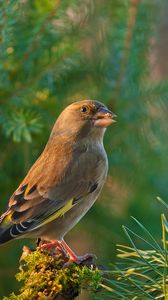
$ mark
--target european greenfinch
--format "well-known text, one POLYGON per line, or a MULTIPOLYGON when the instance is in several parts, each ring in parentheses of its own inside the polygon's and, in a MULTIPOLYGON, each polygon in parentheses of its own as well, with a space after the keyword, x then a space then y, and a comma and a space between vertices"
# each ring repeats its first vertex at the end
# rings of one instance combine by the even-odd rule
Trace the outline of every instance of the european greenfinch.
POLYGON ((9 241, 9 240, 21 238, 40 238, 53 244, 60 245, 68 254, 70 260, 77 260, 77 257, 64 241, 64 237, 86 213, 97 199, 105 182, 108 169, 108 162, 106 153, 103 144, 103 139, 106 128, 116 120, 112 118, 116 116, 101 102, 90 100, 85 100, 73 103, 64 109, 56 121, 48 141, 42 153, 19 186, 9 200, 8 207, 5 213, 3 213, 0 219, 0 245, 9 241))

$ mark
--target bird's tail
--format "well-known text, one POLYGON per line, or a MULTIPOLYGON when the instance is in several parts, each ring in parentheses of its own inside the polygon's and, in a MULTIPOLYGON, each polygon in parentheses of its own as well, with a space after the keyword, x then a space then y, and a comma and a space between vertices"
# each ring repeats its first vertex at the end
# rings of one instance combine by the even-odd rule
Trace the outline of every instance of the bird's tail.
POLYGON ((5 243, 9 241, 15 237, 11 235, 11 230, 12 226, 11 219, 11 213, 7 211, 7 212, 4 213, 0 218, 0 245, 5 243))
POLYGON ((5 229, 0 228, 0 245, 1 245, 7 242, 11 239, 9 232, 9 228, 8 230, 3 230, 5 229))
POLYGON ((34 222, 33 220, 23 221, 25 222, 16 223, 13 221, 12 216, 14 212, 9 210, 10 211, 5 212, 0 218, 0 245, 6 243, 11 240, 14 239, 20 238, 20 236, 24 236, 27 230, 29 230, 31 226, 34 222))

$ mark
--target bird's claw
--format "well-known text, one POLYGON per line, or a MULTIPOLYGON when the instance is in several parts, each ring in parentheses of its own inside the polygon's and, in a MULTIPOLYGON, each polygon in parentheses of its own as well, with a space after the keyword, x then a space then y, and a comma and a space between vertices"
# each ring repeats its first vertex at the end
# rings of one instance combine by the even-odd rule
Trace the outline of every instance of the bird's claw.
POLYGON ((54 253, 56 252, 60 252, 60 253, 63 258, 65 262, 63 268, 66 268, 73 263, 77 264, 78 265, 87 265, 89 266, 94 263, 92 262, 96 259, 97 259, 96 255, 89 253, 86 254, 82 256, 77 256, 69 247, 66 243, 62 241, 61 241, 58 240, 45 243, 47 242, 42 243, 39 247, 40 251, 46 251, 54 253))
POLYGON ((72 264, 74 263, 78 265, 88 265, 88 266, 92 264, 95 259, 97 259, 96 255, 91 253, 88 253, 82 256, 76 256, 76 258, 69 258, 69 260, 64 264, 63 268, 67 268, 68 267, 72 264))

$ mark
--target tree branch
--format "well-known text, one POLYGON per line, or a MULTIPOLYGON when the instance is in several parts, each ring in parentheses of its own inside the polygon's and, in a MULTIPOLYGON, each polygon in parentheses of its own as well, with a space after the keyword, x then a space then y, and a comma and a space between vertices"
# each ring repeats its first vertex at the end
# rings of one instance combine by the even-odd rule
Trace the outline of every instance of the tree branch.
POLYGON ((27 247, 23 247, 23 253, 20 260, 20 265, 18 274, 16 274, 16 279, 22 283, 22 287, 17 295, 13 293, 8 297, 4 297, 3 300, 21 300, 34 299, 41 300, 39 299, 62 300, 68 300, 75 299, 80 293, 82 289, 86 289, 90 291, 96 291, 99 286, 101 278, 100 272, 97 267, 93 263, 93 259, 90 258, 78 265, 74 263, 67 264, 68 258, 63 256, 58 250, 52 250, 52 252, 42 251, 38 248, 34 251, 32 251, 27 247))

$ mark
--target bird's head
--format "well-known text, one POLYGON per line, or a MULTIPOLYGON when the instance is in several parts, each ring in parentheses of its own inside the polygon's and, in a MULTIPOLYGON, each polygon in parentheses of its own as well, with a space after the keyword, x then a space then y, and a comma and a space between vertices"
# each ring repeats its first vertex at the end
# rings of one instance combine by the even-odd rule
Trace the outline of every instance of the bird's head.
POLYGON ((77 136, 82 137, 90 135, 97 135, 103 136, 106 128, 113 123, 116 122, 113 118, 117 116, 112 112, 102 103, 98 101, 92 100, 84 100, 82 101, 75 102, 65 108, 58 118, 53 129, 53 133, 55 131, 64 133, 68 132, 72 134, 76 134, 77 136))

